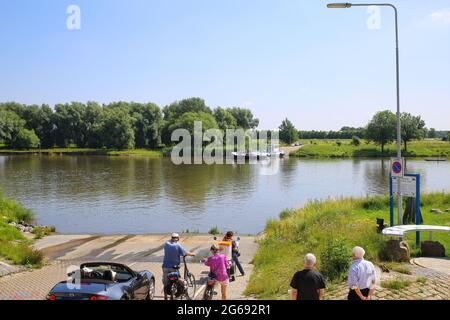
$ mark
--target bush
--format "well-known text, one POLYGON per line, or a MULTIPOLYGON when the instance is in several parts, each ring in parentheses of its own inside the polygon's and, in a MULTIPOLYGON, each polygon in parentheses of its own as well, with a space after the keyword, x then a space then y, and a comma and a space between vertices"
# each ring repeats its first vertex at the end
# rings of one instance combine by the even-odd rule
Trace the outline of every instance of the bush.
POLYGON ((40 141, 36 134, 35 134, 34 130, 30 130, 22 128, 19 131, 15 138, 13 140, 13 147, 17 149, 26 149, 37 148, 39 145, 40 141))
POLYGON ((321 253, 320 258, 321 263, 320 270, 326 278, 332 281, 335 280, 341 280, 347 272, 350 265, 350 260, 351 252, 350 248, 346 245, 344 240, 337 239, 332 243, 321 253))
POLYGON ((388 200, 388 199, 381 197, 370 197, 363 200, 362 201, 362 207, 367 210, 380 210, 384 208, 389 205, 388 200))
POLYGON ((0 241, 0 255, 10 260, 15 264, 21 265, 25 265, 33 267, 38 267, 42 266, 44 259, 42 252, 31 248, 24 242, 20 243, 16 243, 10 242, 0 241))
POLYGON ((40 239, 51 234, 51 233, 55 232, 55 227, 46 227, 36 226, 37 227, 34 227, 32 232, 35 236, 35 239, 40 239))
POLYGON ((280 212, 279 217, 281 220, 286 219, 295 214, 297 212, 293 209, 284 209, 284 210, 280 212))
POLYGON ((340 141, 336 141, 336 144, 339 148, 342 144, 342 142, 340 141))
POLYGON ((220 234, 220 231, 217 226, 215 226, 211 228, 208 233, 212 235, 216 235, 220 234))
POLYGON ((352 145, 355 146, 360 146, 361 144, 361 139, 359 137, 355 136, 353 136, 352 139, 352 145))

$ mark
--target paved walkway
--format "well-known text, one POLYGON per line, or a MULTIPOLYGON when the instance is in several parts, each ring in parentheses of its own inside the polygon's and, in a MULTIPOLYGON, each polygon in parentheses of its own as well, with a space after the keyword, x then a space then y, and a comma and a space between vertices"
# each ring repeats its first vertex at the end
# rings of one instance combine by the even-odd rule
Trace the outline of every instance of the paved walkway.
POLYGON ((434 270, 436 271, 447 275, 450 276, 450 258, 433 258, 419 257, 421 258, 416 258, 412 259, 412 263, 418 266, 434 270))
MULTIPOLYGON (((380 280, 376 287, 374 300, 450 300, 450 276, 449 272, 450 266, 450 259, 418 258, 424 265, 428 265, 428 267, 422 267, 415 264, 404 264, 410 270, 411 274, 404 274, 393 271, 386 273, 378 272, 380 276, 380 280), (405 281, 406 285, 404 288, 396 290, 383 287, 383 283, 389 282, 395 280, 400 280, 405 281), (445 263, 447 270, 443 271, 441 268, 445 263)), ((333 286, 327 291, 326 298, 332 300, 343 300, 347 299, 348 289, 346 282, 333 286)))
MULTIPOLYGON (((157 299, 162 299, 161 268, 163 256, 163 249, 162 245, 168 238, 164 235, 112 236, 76 236, 54 235, 36 242, 35 247, 43 251, 52 262, 48 265, 38 270, 33 270, 0 277, 0 299, 44 299, 51 288, 57 283, 66 279, 70 269, 79 266, 82 262, 93 261, 112 261, 124 263, 136 270, 151 270, 157 279, 156 288, 157 299)), ((214 241, 211 236, 203 235, 187 235, 182 237, 181 243, 188 249, 195 252, 197 256, 189 262, 188 266, 198 281, 198 292, 200 292, 208 274, 208 269, 198 261, 206 256, 211 245, 214 241)), ((253 237, 241 237, 240 245, 242 253, 242 261, 244 268, 247 272, 245 277, 237 277, 235 282, 231 283, 229 289, 229 299, 243 299, 242 293, 245 289, 252 269, 251 261, 257 249, 257 245, 253 237)))

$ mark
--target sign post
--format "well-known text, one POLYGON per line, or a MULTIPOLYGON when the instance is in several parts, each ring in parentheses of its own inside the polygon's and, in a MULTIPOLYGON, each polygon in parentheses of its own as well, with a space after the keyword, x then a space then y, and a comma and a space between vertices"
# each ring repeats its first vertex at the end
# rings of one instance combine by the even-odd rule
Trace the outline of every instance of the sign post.
MULTIPOLYGON (((400 157, 395 157, 397 158, 391 158, 391 176, 394 177, 403 177, 404 175, 405 162, 404 158, 400 157)), ((397 182, 398 197, 399 201, 398 202, 398 224, 401 225, 403 224, 402 209, 402 200, 401 185, 401 181, 399 178, 397 182)))
MULTIPOLYGON (((404 174, 402 177, 398 176, 393 176, 391 172, 390 179, 390 222, 391 226, 394 226, 394 194, 401 194, 415 199, 416 203, 415 208, 416 206, 415 216, 416 224, 419 225, 421 224, 420 206, 420 185, 421 181, 420 178, 420 174, 404 174)), ((420 233, 418 230, 416 233, 416 247, 420 246, 420 233)), ((393 166, 391 164, 391 169, 393 166)))

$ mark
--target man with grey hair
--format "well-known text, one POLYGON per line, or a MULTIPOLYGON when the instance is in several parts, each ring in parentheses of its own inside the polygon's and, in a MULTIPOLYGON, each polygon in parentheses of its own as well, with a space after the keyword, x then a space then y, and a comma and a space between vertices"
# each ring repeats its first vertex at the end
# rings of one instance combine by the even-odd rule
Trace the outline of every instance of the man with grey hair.
POLYGON ((348 276, 348 285, 350 290, 348 296, 348 300, 370 300, 375 290, 376 274, 374 266, 371 262, 364 260, 365 250, 360 247, 355 247, 352 251, 352 256, 353 262, 349 269, 348 276))
POLYGON ((304 257, 304 270, 297 272, 293 277, 290 285, 292 288, 291 292, 291 296, 292 300, 322 300, 324 296, 324 290, 326 286, 324 278, 319 272, 313 270, 316 263, 316 258, 313 254, 309 253, 304 257))

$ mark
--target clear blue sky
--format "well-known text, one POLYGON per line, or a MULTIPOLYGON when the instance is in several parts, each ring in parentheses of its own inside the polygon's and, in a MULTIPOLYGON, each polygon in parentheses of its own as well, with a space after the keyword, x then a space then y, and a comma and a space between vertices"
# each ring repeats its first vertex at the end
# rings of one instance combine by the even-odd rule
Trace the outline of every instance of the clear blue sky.
MULTIPOLYGON (((277 127, 285 116, 291 119, 299 129, 338 129, 344 125, 363 126, 377 110, 395 107, 395 89, 393 15, 390 9, 381 10, 381 30, 369 30, 366 24, 369 15, 363 7, 341 10, 326 9, 326 1, 314 0, 36 0, 0 0, 0 101, 16 101, 24 103, 54 103, 93 100, 103 103, 120 100, 145 102, 151 101, 163 106, 175 100, 193 96, 203 97, 209 106, 245 106, 252 109, 264 128, 277 127), (66 28, 66 9, 71 3, 81 7, 81 30, 71 31, 66 28)), ((402 86, 402 107, 404 111, 422 115, 429 127, 450 130, 450 0, 419 1, 413 0, 396 0, 400 13, 400 35, 402 86)))

